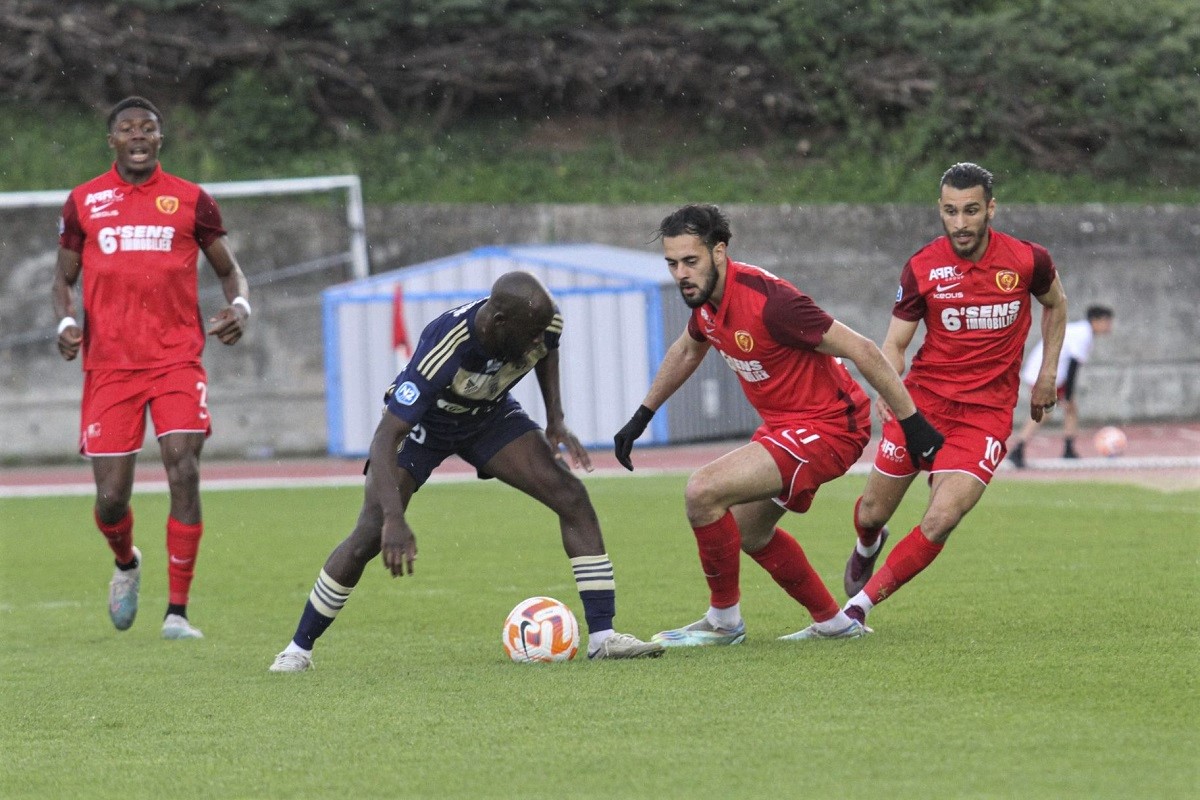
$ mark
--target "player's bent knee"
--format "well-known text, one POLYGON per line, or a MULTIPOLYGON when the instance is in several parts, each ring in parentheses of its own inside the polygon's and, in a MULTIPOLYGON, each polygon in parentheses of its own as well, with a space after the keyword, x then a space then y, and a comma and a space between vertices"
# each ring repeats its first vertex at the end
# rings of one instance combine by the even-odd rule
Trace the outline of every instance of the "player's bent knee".
POLYGON ((96 515, 103 524, 112 525, 125 518, 129 508, 128 496, 122 498, 98 493, 95 508, 96 515))
POLYGON ((939 512, 932 509, 922 518, 921 529, 927 539, 936 544, 944 543, 961 520, 961 515, 951 512, 939 512))
POLYGON ((547 505, 561 516, 572 516, 581 514, 595 517, 595 513, 592 507, 590 497, 583 483, 573 475, 567 473, 553 488, 547 500, 547 505))
POLYGON ((360 567, 366 564, 376 557, 381 551, 380 532, 378 528, 371 530, 356 527, 349 537, 343 542, 341 549, 354 565, 360 567))
POLYGON ((702 470, 695 473, 690 477, 684 491, 685 509, 689 518, 712 516, 715 512, 725 510, 719 484, 702 470))

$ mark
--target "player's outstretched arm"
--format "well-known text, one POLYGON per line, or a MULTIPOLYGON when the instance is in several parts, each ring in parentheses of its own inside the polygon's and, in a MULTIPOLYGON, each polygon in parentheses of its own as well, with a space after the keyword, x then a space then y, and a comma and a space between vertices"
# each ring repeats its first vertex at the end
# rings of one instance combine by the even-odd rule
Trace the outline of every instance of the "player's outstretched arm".
POLYGON ((870 340, 835 320, 817 348, 819 352, 848 359, 854 362, 864 377, 879 394, 899 422, 905 434, 907 449, 914 467, 920 468, 923 462, 931 462, 944 443, 944 436, 927 422, 916 406, 897 372, 881 350, 870 340))
POLYGON ((695 340, 685 331, 667 351, 644 400, 628 422, 614 437, 614 451, 618 462, 628 470, 633 471, 631 456, 633 443, 645 430, 657 409, 695 372, 710 347, 709 343, 695 340))
POLYGON ((1054 407, 1057 399, 1056 374, 1064 340, 1068 310, 1066 295, 1060 280, 1056 275, 1047 292, 1035 298, 1043 307, 1041 326, 1043 345, 1043 356, 1038 375, 1032 390, 1030 412, 1031 419, 1040 422, 1047 411, 1054 407))
POLYGON ((228 305, 210 318, 206 333, 215 336, 224 344, 231 345, 239 341, 246 330, 251 312, 248 297, 248 283, 239 265, 226 236, 221 236, 208 245, 203 251, 219 279, 228 305))
POLYGON ((570 454, 572 466, 591 472, 593 467, 589 454, 576 437, 566 426, 562 404, 559 374, 559 351, 555 349, 548 352, 535 366, 535 374, 538 380, 547 415, 545 433, 556 455, 564 449, 570 454))
POLYGON ((406 519, 404 503, 400 490, 401 474, 396 462, 396 453, 400 445, 412 429, 411 425, 385 409, 371 442, 364 503, 378 505, 383 521, 381 533, 381 554, 384 565, 394 576, 411 575, 417 552, 415 536, 406 519))
POLYGON ((60 319, 57 341, 58 350, 65 360, 73 360, 78 354, 82 341, 82 329, 77 322, 75 302, 72 288, 77 281, 81 270, 81 257, 79 253, 65 248, 60 248, 57 257, 55 275, 52 287, 52 301, 56 316, 60 319))

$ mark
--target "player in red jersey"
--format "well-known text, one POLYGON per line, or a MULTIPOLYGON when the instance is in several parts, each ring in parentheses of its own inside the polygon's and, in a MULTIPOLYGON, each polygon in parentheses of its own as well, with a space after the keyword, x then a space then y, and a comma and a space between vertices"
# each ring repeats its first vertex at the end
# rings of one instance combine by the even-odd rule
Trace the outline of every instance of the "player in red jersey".
POLYGON ((870 400, 838 358, 848 358, 899 413, 912 457, 933 458, 943 437, 926 422, 888 361, 872 342, 831 317, 797 288, 760 268, 734 261, 726 254, 731 235, 728 221, 714 205, 687 205, 665 218, 659 228, 667 264, 686 304, 693 309, 686 330, 670 347, 640 408, 615 437, 616 457, 631 471, 631 447, 659 407, 689 378, 711 347, 716 349, 738 376, 744 392, 764 421, 749 443, 693 473, 685 490, 686 514, 697 539, 701 564, 710 589, 710 607, 702 619, 681 629, 664 631, 652 638, 667 646, 732 645, 743 641, 746 629, 740 610, 740 549, 745 551, 812 615, 813 624, 782 639, 854 638, 869 630, 843 613, 795 539, 776 525, 786 510, 805 513, 820 485, 843 475, 859 458, 870 436, 870 400))
POLYGON ((157 159, 163 139, 162 115, 150 101, 136 96, 119 101, 108 117, 108 143, 116 158, 111 170, 73 189, 63 208, 52 301, 59 318, 57 348, 67 361, 83 352, 84 387, 81 408, 80 453, 92 461, 97 494, 93 518, 115 555, 116 567, 109 591, 109 614, 117 630, 129 629, 137 613, 142 554, 133 543, 133 517, 130 504, 136 458, 143 442, 147 411, 153 421, 169 483, 170 507, 166 528, 170 596, 161 634, 168 639, 202 638, 187 616, 188 597, 202 531, 198 459, 211 427, 207 403, 207 377, 201 362, 206 332, 229 346, 241 339, 250 315, 247 282, 229 245, 216 202, 197 185, 164 172, 157 159), (199 307, 197 263, 202 250, 218 277, 228 305, 204 324, 199 307), (73 288, 82 274, 83 322, 78 322, 73 288))
POLYGON ((995 210, 992 173, 973 163, 956 163, 941 178, 939 209, 945 234, 918 251, 904 267, 891 320, 882 350, 898 372, 905 372, 905 352, 922 320, 927 328, 923 342, 904 381, 916 403, 947 439, 930 468, 930 500, 920 523, 892 549, 879 573, 873 575, 875 562, 888 534, 886 525, 919 471, 907 459, 899 428, 885 402, 878 407, 886 422, 873 470, 853 514, 858 540, 845 569, 844 587, 849 599, 844 611, 862 622, 871 609, 932 563, 954 529, 980 498, 1004 456, 1018 395, 1020 366, 1032 316, 1030 298, 1044 306, 1040 321, 1045 351, 1031 398, 1030 417, 1038 421, 1056 402, 1055 378, 1067 317, 1066 297, 1049 253, 1042 247, 990 229, 995 210))

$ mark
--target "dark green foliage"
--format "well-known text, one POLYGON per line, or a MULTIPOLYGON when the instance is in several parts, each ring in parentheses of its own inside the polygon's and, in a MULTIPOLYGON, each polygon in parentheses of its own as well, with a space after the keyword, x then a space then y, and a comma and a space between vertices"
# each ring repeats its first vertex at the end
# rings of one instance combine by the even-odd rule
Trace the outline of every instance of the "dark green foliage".
POLYGON ((54 13, 54 0, 29 0, 46 4, 44 23, 13 19, 0 36, 0 48, 25 66, 0 77, 2 94, 14 101, 60 100, 99 106, 135 89, 173 94, 172 102, 219 114, 246 134, 249 150, 289 148, 310 138, 318 127, 347 141, 364 130, 392 132, 423 118, 441 130, 495 116, 531 121, 583 113, 604 118, 665 114, 694 127, 760 145, 780 136, 801 138, 817 149, 842 146, 870 153, 886 149, 918 162, 1004 151, 1025 166, 1071 174, 1200 183, 1200 18, 1185 0, 1146 0, 1132 5, 1100 0, 981 0, 967 6, 948 0, 414 0, 382 3, 365 0, 254 0, 220 5, 204 0, 135 0, 126 4, 78 6, 72 16, 54 13), (97 72, 107 41, 140 53, 97 72), (141 14, 121 13, 132 4, 141 14))
POLYGON ((304 94, 306 79, 296 77, 292 86, 285 84, 290 76, 284 73, 274 74, 265 83, 262 74, 249 70, 241 70, 213 88, 209 94, 212 104, 208 117, 212 147, 237 157, 241 163, 251 163, 259 154, 276 149, 290 150, 310 147, 321 142, 321 121, 308 104, 304 94))

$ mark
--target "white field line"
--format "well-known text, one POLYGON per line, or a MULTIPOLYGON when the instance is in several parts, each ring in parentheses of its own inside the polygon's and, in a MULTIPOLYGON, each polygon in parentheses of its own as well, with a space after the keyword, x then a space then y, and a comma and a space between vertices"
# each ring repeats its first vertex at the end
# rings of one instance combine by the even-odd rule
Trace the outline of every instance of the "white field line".
MULTIPOLYGON (((1045 471, 1071 472, 1076 471, 1121 471, 1155 469, 1200 469, 1200 457, 1191 456, 1173 457, 1134 457, 1059 459, 1032 459, 1027 463, 1026 472, 1045 471)), ((291 477, 229 478, 202 480, 201 488, 203 492, 215 491, 343 487, 362 487, 362 476, 317 476, 313 477, 291 477)), ((16 486, 0 486, 0 499, 30 497, 85 496, 94 494, 95 488, 91 482, 16 486)), ((685 474, 692 472, 694 468, 679 468, 667 469, 641 468, 632 473, 620 468, 607 468, 588 473, 576 470, 581 477, 630 477, 685 474)), ((167 482, 159 480, 135 483, 135 493, 168 493, 167 482)), ((450 473, 432 476, 430 483, 466 482, 476 480, 474 473, 450 473)), ((866 475, 871 469, 871 463, 860 462, 850 468, 848 475, 866 475)), ((1001 470, 1014 469, 1006 461, 1001 470)))

